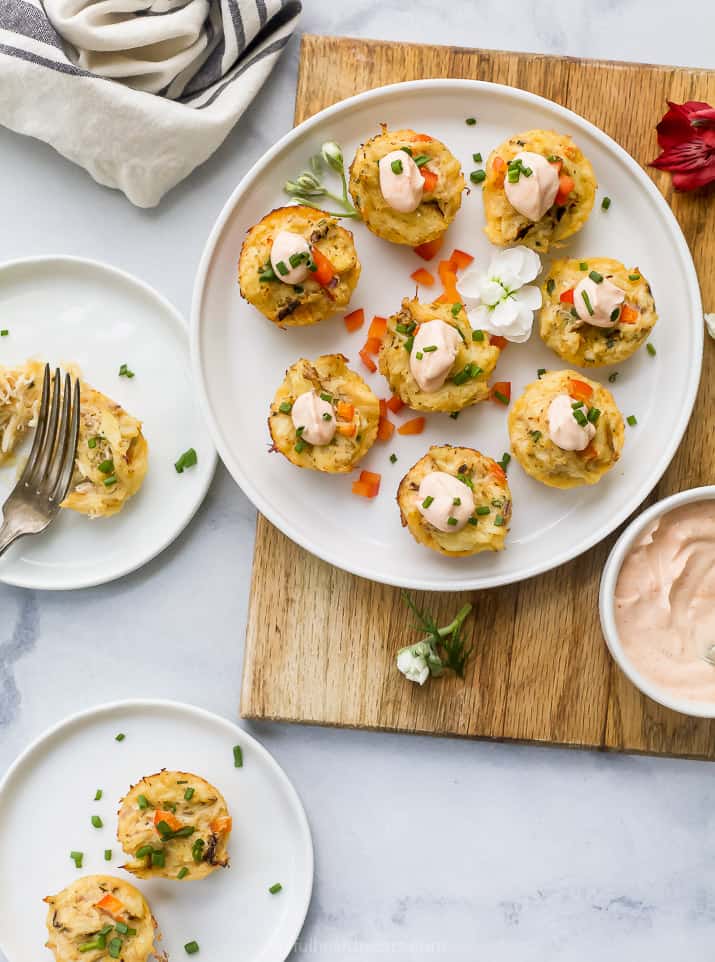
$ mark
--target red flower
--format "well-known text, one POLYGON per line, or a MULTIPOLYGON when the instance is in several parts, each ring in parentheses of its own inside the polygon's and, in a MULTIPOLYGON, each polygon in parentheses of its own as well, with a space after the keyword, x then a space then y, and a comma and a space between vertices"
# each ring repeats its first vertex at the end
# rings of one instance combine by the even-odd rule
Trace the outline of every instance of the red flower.
POLYGON ((652 162, 650 166, 671 171, 673 175, 673 183, 676 189, 686 191, 701 187, 715 180, 715 109, 705 102, 690 101, 683 104, 668 103, 669 109, 657 127, 659 145, 662 149, 660 156, 652 162))

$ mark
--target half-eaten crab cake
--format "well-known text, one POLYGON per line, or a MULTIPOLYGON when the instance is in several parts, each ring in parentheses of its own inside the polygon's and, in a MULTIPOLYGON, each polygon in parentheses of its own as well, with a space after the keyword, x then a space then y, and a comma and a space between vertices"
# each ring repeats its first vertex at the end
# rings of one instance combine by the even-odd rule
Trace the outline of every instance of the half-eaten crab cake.
POLYGON ((124 962, 147 962, 148 958, 165 960, 165 954, 159 952, 155 944, 157 937, 156 922, 143 895, 129 882, 106 875, 95 875, 79 878, 57 894, 43 899, 49 906, 46 923, 49 935, 46 945, 53 953, 57 962, 103 962, 111 958, 120 959, 124 962))
POLYGON ((164 770, 144 778, 131 788, 119 805, 117 837, 124 851, 130 856, 130 861, 122 867, 139 878, 163 877, 169 879, 192 881, 202 879, 218 868, 228 866, 227 842, 232 828, 232 821, 226 802, 218 790, 201 777, 190 773, 164 770))
POLYGON ((242 247, 238 268, 238 280, 242 296, 272 322, 284 326, 303 326, 316 323, 345 308, 358 282, 361 268, 351 232, 340 225, 337 219, 322 211, 301 205, 276 208, 249 230, 242 247))
POLYGON ((274 447, 296 466, 331 473, 350 472, 376 441, 380 415, 379 401, 361 377, 347 367, 347 358, 340 354, 323 355, 312 361, 302 358, 290 367, 272 402, 268 423, 274 447))
POLYGON ((485 231, 490 241, 499 246, 521 243, 541 253, 547 252, 551 246, 557 246, 583 227, 593 207, 597 184, 591 164, 569 136, 546 130, 535 129, 511 137, 492 152, 487 162, 483 196, 486 220, 485 231))
POLYGON ((512 507, 511 494, 504 471, 494 460, 471 448, 443 445, 432 447, 406 474, 399 485, 397 499, 403 525, 407 527, 417 542, 443 554, 454 557, 470 556, 483 551, 502 551, 509 526, 512 507))
POLYGON ((511 410, 508 423, 513 453, 527 474, 546 485, 564 489, 597 482, 619 460, 624 441, 624 425, 622 416, 610 391, 602 385, 570 370, 546 372, 537 380, 528 385, 511 410))
POLYGON ((554 261, 542 285, 543 304, 539 317, 541 339, 564 361, 583 367, 597 367, 621 362, 631 356, 648 338, 658 318, 650 286, 638 268, 627 268, 619 261, 608 258, 564 259, 554 261))
POLYGON ((349 189, 354 203, 367 227, 376 235, 393 243, 417 246, 440 237, 454 219, 460 207, 465 183, 459 162, 442 142, 428 135, 405 129, 390 131, 382 124, 382 132, 359 147, 350 169, 349 189))
POLYGON ((380 371, 386 378, 393 393, 399 396, 403 403, 416 410, 454 412, 484 400, 489 396, 488 380, 500 356, 500 349, 491 343, 488 333, 481 331, 473 331, 462 305, 441 303, 423 304, 416 299, 404 298, 400 312, 389 318, 379 357, 380 371))
POLYGON ((127 412, 118 403, 81 381, 80 392, 80 425, 74 471, 69 493, 61 506, 87 515, 92 518, 105 517, 116 514, 141 487, 148 467, 148 444, 142 432, 142 423, 127 412))
POLYGON ((42 389, 44 365, 40 362, 31 360, 16 366, 0 366, 0 466, 11 457, 18 442, 20 442, 28 428, 35 426, 42 389))

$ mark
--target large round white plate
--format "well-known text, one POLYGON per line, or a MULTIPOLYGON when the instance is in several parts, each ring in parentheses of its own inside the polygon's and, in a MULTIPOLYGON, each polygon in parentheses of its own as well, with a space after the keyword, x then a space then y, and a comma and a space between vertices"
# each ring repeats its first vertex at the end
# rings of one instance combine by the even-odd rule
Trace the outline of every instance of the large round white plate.
POLYGON ((55 893, 82 875, 107 873, 137 884, 147 898, 163 934, 161 945, 175 961, 184 957, 184 944, 198 940, 202 957, 217 962, 282 962, 291 951, 305 920, 312 890, 313 854, 310 830, 300 799, 282 769, 260 744, 234 723, 198 708, 168 701, 136 700, 100 706, 72 717, 44 734, 19 757, 0 784, 0 822, 6 842, 0 849, 0 947, 10 962, 51 958, 42 948, 46 937, 44 895, 55 893), (120 868, 125 859, 115 837, 118 802, 132 783, 162 767, 190 771, 205 777, 224 794, 235 822, 229 845, 231 865, 200 882, 180 884, 166 880, 138 881, 120 868), (234 768, 232 748, 237 744, 243 748, 243 768, 234 768), (70 850, 84 852, 83 868, 77 871, 69 857, 70 850), (89 820, 94 813, 101 817, 105 827, 97 831, 89 820), (278 881, 284 886, 280 893, 272 896, 267 889, 278 881), (112 860, 104 861, 104 849, 112 848, 112 860), (100 802, 93 801, 97 788, 104 792, 100 802), (114 739, 119 731, 127 736, 121 743, 114 739))
MULTIPOLYGON (((331 563, 365 577, 402 586, 438 590, 480 588, 512 582, 540 573, 578 555, 607 535, 638 506, 662 475, 683 435, 694 402, 701 364, 703 323, 696 275, 688 249, 671 211, 645 173, 615 142, 577 115, 546 100, 510 87, 466 80, 432 80, 401 84, 372 91, 331 107, 295 129, 264 156, 238 186, 217 221, 202 258, 195 287, 192 314, 192 356, 214 440, 230 472, 262 513, 293 540, 331 563), (617 467, 593 489, 551 490, 528 478, 513 460, 508 474, 514 501, 513 524, 504 553, 449 560, 416 544, 402 528, 394 497, 400 477, 433 443, 473 446, 498 459, 509 448, 505 408, 487 402, 463 412, 456 422, 445 415, 430 415, 424 434, 376 444, 361 466, 382 473, 382 491, 373 503, 351 495, 351 477, 322 476, 294 468, 278 454, 268 454, 267 409, 285 368, 297 358, 341 350, 364 375, 358 356, 366 331, 348 335, 339 316, 308 329, 279 330, 241 300, 236 282, 236 262, 246 230, 269 210, 288 201, 280 188, 328 138, 342 143, 348 164, 358 144, 377 132, 379 123, 425 131, 445 141, 470 172, 473 152, 487 153, 510 135, 535 127, 555 129, 572 135, 593 163, 601 188, 587 227, 565 248, 570 256, 609 256, 640 267, 652 283, 660 318, 652 339, 659 352, 654 359, 644 349, 622 366, 613 391, 624 415, 636 414, 638 426, 628 429, 624 453, 617 467), (613 198, 607 213, 599 208, 604 194, 613 198), (388 459, 393 450, 399 458, 393 466, 388 459), (463 122, 476 116, 476 127, 463 122)), ((350 308, 364 307, 367 316, 394 314, 402 298, 415 290, 408 274, 423 264, 410 249, 382 242, 357 223, 354 237, 364 269, 350 308)), ((566 367, 543 345, 535 332, 527 345, 510 345, 501 357, 494 379, 511 381, 514 398, 541 368, 566 367)), ((485 266, 493 250, 484 236, 481 189, 472 189, 447 237, 444 249, 463 248, 485 266)), ((380 397, 389 396, 385 380, 378 373, 366 378, 380 397)), ((605 382, 611 370, 602 368, 591 375, 605 382)))
MULTIPOLYGON (((0 266, 0 327, 10 332, 0 339, 0 365, 15 364, 33 356, 54 364, 77 362, 86 381, 115 400, 141 421, 149 446, 149 470, 140 492, 115 517, 93 520, 72 511, 64 511, 43 535, 19 539, 0 560, 0 582, 36 589, 72 589, 104 583, 131 572, 154 557, 177 537, 200 506, 214 474, 217 457, 194 396, 185 321, 170 303, 144 283, 121 271, 93 261, 67 257, 43 257, 10 262, 0 266), (198 464, 178 475, 173 466, 179 455, 192 446, 197 451, 198 464), (136 374, 133 379, 117 376, 123 362, 136 374)), ((29 448, 29 439, 14 464, 0 469, 0 504, 15 484, 23 452, 29 448)))

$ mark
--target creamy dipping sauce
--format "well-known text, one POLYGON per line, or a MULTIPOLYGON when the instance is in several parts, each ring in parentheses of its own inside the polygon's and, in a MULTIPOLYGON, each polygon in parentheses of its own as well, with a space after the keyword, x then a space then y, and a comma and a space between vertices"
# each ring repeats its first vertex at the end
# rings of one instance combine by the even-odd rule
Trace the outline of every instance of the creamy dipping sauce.
POLYGON ((624 561, 617 581, 614 600, 615 622, 624 653, 638 671, 652 683, 684 700, 715 702, 715 666, 708 663, 704 657, 715 644, 715 500, 708 499, 677 507, 650 524, 631 548, 624 561))
POLYGON ((410 370, 421 390, 431 394, 442 387, 451 368, 462 340, 456 329, 439 318, 421 324, 415 336, 409 360, 410 370))
POLYGON ((601 282, 595 282, 591 277, 587 276, 576 285, 574 292, 574 305, 580 320, 598 327, 609 328, 617 324, 620 316, 620 308, 625 298, 625 292, 605 277, 601 282))
POLYGON ((380 189, 384 199, 391 208, 402 213, 410 213, 417 209, 422 199, 424 184, 424 179, 413 159, 406 151, 398 149, 389 153, 379 160, 379 177, 380 189))
POLYGON ((508 202, 521 214, 533 222, 538 222, 554 203, 559 187, 559 176, 555 166, 551 164, 541 155, 528 151, 522 151, 515 156, 512 163, 521 160, 523 168, 532 171, 528 177, 522 172, 516 181, 511 182, 506 178, 503 185, 508 202))
POLYGON ((436 471, 428 473, 421 482, 417 498, 417 506, 422 517, 438 530, 444 532, 457 532, 464 528, 474 511, 474 497, 471 489, 465 484, 446 472, 436 471))
POLYGON ((332 441, 336 431, 336 424, 334 411, 332 405, 317 395, 313 390, 300 395, 293 404, 291 411, 291 415, 296 431, 300 431, 300 437, 310 444, 319 446, 328 444, 332 441))
POLYGON ((271 265, 277 278, 286 284, 294 285, 299 284, 307 278, 309 271, 307 264, 310 258, 310 247, 306 239, 301 235, 291 231, 281 230, 276 236, 272 245, 270 257, 271 265), (291 263, 291 258, 299 261, 294 267, 291 263))
POLYGON ((570 451, 584 451, 595 435, 597 429, 590 421, 583 425, 579 424, 574 416, 574 400, 567 394, 563 393, 556 396, 549 405, 547 416, 549 428, 549 436, 553 443, 563 450, 570 451))

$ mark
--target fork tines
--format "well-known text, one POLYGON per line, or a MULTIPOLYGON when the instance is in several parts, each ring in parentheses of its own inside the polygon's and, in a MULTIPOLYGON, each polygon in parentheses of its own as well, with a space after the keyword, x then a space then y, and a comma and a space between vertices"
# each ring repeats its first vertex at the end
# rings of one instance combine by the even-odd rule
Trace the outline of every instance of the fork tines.
POLYGON ((75 379, 73 387, 69 373, 65 373, 63 386, 60 370, 56 369, 51 380, 49 364, 45 364, 42 393, 33 445, 18 485, 48 499, 52 503, 59 503, 66 497, 72 478, 79 430, 80 400, 79 380, 75 379))

